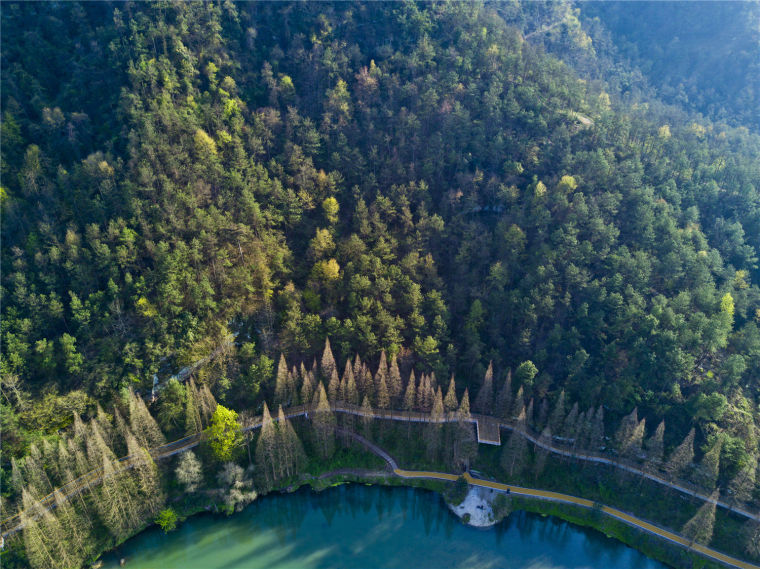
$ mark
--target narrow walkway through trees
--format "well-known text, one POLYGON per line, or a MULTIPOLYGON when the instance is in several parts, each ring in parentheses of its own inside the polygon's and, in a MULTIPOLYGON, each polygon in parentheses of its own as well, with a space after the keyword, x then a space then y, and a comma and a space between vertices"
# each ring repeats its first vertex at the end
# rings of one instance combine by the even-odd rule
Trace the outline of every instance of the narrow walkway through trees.
MULTIPOLYGON (((611 466, 648 479, 706 502, 712 502, 721 507, 747 518, 760 521, 760 515, 720 500, 716 500, 696 489, 668 480, 630 464, 592 453, 582 453, 567 446, 562 446, 556 441, 543 439, 523 425, 494 417, 474 414, 464 416, 457 412, 445 412, 435 416, 431 413, 375 409, 368 411, 361 407, 341 402, 336 402, 330 405, 332 412, 347 414, 375 419, 425 423, 447 423, 460 422, 476 424, 479 443, 500 445, 500 429, 504 428, 516 432, 537 446, 553 453, 573 459, 611 466)), ((196 447, 202 440, 202 433, 198 433, 150 450, 153 460, 161 460, 196 447)), ((102 469, 95 469, 60 488, 58 494, 66 500, 99 483, 102 478, 102 469)), ((21 516, 17 514, 2 521, 1 527, 4 538, 22 529, 21 516)), ((284 414, 287 419, 302 416, 308 417, 315 409, 315 405, 299 405, 287 409, 284 414)), ((397 471, 397 466, 389 455, 362 437, 351 435, 381 456, 397 471)), ((126 456, 119 461, 122 470, 132 468, 140 464, 140 457, 126 456)), ((55 493, 50 493, 39 502, 46 511, 56 507, 55 493)), ((257 416, 244 426, 242 431, 250 431, 261 427, 263 417, 257 416)))

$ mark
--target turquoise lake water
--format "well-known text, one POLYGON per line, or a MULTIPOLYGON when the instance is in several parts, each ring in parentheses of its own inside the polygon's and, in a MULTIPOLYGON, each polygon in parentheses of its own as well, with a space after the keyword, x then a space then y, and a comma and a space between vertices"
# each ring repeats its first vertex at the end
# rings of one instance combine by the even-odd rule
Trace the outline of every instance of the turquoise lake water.
POLYGON ((493 528, 478 529, 463 525, 448 509, 439 494, 417 489, 352 485, 333 488, 320 493, 303 490, 287 495, 275 495, 259 499, 241 512, 229 517, 206 514, 189 519, 175 531, 165 535, 155 527, 128 541, 106 558, 105 568, 118 567, 118 558, 125 557, 127 569, 297 569, 356 568, 569 569, 665 569, 663 565, 598 532, 578 527, 556 519, 518 512, 493 528))

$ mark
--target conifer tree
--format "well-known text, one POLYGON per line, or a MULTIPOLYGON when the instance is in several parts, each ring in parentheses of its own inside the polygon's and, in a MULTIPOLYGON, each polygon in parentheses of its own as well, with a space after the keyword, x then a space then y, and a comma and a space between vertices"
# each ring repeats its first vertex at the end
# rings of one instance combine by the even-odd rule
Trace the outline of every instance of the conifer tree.
POLYGON ((305 455, 302 444, 290 422, 284 414, 284 411, 281 406, 278 411, 278 447, 282 449, 281 454, 283 458, 284 470, 284 476, 289 477, 298 472, 305 459, 305 455))
POLYGON ((547 398, 543 397, 539 406, 538 416, 535 422, 536 429, 543 429, 547 425, 549 414, 549 404, 547 398))
POLYGON ((454 375, 452 374, 444 401, 444 407, 445 411, 451 413, 457 410, 459 403, 457 399, 455 386, 455 382, 454 375))
POLYGON ((371 404, 367 395, 365 395, 362 401, 361 410, 360 408, 361 414, 362 426, 365 436, 369 437, 372 421, 372 414, 373 412, 371 404))
POLYGON ((534 474, 537 479, 543 471, 550 451, 544 447, 552 444, 552 434, 550 426, 546 426, 542 432, 539 441, 543 446, 536 445, 534 469, 534 474))
POLYGON ((731 494, 733 503, 740 503, 747 502, 751 499, 756 480, 757 460, 754 456, 750 456, 748 461, 743 465, 729 483, 727 487, 731 494))
POLYGON ((353 364, 353 372, 358 389, 362 389, 361 382, 361 372, 363 364, 360 358, 358 352, 355 356, 353 364))
POLYGON ((340 400, 348 403, 348 382, 349 376, 353 376, 353 372, 350 360, 347 360, 345 365, 343 374, 341 379, 340 390, 340 400))
POLYGON ((628 457, 635 455, 637 448, 636 431, 639 424, 638 413, 636 406, 631 413, 622 419, 615 436, 615 441, 618 452, 622 455, 628 457))
POLYGON ((662 464, 664 457, 664 440, 665 422, 663 419, 659 424, 654 433, 646 442, 646 447, 648 458, 648 465, 656 469, 662 464))
POLYGON ((202 428, 201 416, 197 399, 198 398, 197 391, 194 381, 190 379, 186 392, 185 411, 185 434, 188 435, 195 434, 201 432, 202 428))
POLYGON ((375 373, 374 380, 375 392, 378 393, 381 380, 385 382, 387 388, 389 380, 388 365, 385 350, 381 350, 381 353, 379 359, 377 372, 375 373))
POLYGON ((760 557, 760 522, 754 520, 745 521, 744 540, 744 551, 751 557, 756 559, 760 557))
POLYGON ((425 427, 425 431, 426 453, 429 460, 434 460, 438 455, 441 443, 442 423, 439 422, 443 417, 444 410, 442 393, 439 386, 434 396, 434 400, 431 411, 430 422, 425 427))
MULTIPOLYGON (((23 470, 24 478, 27 482, 27 487, 33 496, 37 497, 41 497, 46 495, 53 490, 53 486, 43 468, 39 460, 35 457, 35 453, 31 453, 25 457, 23 464, 24 466, 23 470)), ((37 448, 33 445, 31 446, 37 448)))
POLYGON ((288 383, 288 369, 284 354, 281 354, 275 378, 275 383, 274 400, 276 404, 284 403, 287 399, 288 383))
POLYGON ((498 418, 509 419, 509 414, 511 410, 512 396, 512 374, 510 369, 507 373, 504 383, 497 396, 495 407, 495 414, 498 418))
POLYGON ((28 560, 35 569, 42 569, 75 566, 80 564, 70 556, 64 534, 59 522, 51 511, 46 509, 24 489, 22 493, 23 509, 20 513, 23 526, 23 536, 28 560))
POLYGON ((466 387, 464 393, 460 402, 460 406, 458 412, 461 419, 468 419, 471 417, 469 395, 469 391, 466 387))
POLYGON ((264 480, 264 487, 268 489, 272 487, 277 478, 277 462, 276 458, 277 436, 276 429, 267 405, 265 401, 263 407, 261 428, 255 451, 257 471, 263 474, 264 480))
POLYGON ((510 477, 520 473, 524 468, 528 449, 527 440, 521 433, 525 428, 525 413, 523 409, 518 416, 515 430, 513 429, 507 442, 503 449, 500 460, 500 465, 510 477))
POLYGON ((493 400, 494 396, 493 391, 493 362, 491 361, 484 376, 484 380, 474 403, 474 408, 476 412, 486 415, 491 415, 493 412, 493 400))
POLYGON ((519 415, 520 411, 525 408, 524 395, 524 391, 523 386, 520 386, 516 394, 512 403, 512 410, 511 408, 509 419, 515 418, 519 415))
POLYGON ((532 397, 529 401, 525 411, 526 415, 526 425, 533 427, 535 422, 534 419, 534 400, 532 397))
POLYGON ((329 337, 325 341, 325 345, 321 360, 321 371, 322 377, 325 382, 329 382, 333 374, 333 371, 337 372, 337 367, 331 348, 329 337))
POLYGON ((567 439, 572 439, 574 443, 577 434, 579 407, 577 402, 575 402, 565 419, 563 428, 561 432, 563 437, 567 439))
POLYGON ((337 370, 333 366, 331 370, 331 375, 329 380, 328 389, 328 397, 331 402, 337 402, 340 389, 340 382, 337 370))
POLYGON ((434 395, 431 388, 430 378, 427 374, 423 374, 420 380, 419 387, 417 391, 417 400, 416 405, 420 412, 429 412, 432 407, 432 400, 434 395))
POLYGON ((138 501, 141 519, 151 518, 160 508, 164 501, 164 497, 159 484, 158 471, 155 462, 146 448, 142 447, 134 436, 130 436, 127 440, 128 451, 133 468, 127 473, 134 478, 139 495, 138 501))
POLYGON ((298 380, 298 376, 295 372, 295 367, 292 371, 287 374, 286 383, 286 394, 287 392, 286 401, 286 405, 294 405, 298 404, 299 400, 300 391, 298 386, 299 382, 298 380))
POLYGON ((402 379, 397 360, 396 355, 393 355, 390 363, 388 388, 392 403, 395 409, 400 399, 403 390, 402 379))
POLYGON ((605 441, 604 418, 604 413, 603 406, 599 405, 593 419, 589 440, 589 448, 593 451, 597 452, 603 448, 605 441))
POLYGON ((695 472, 695 480, 699 485, 708 490, 713 490, 717 482, 720 465, 720 455, 723 442, 723 438, 718 438, 710 449, 705 453, 700 463, 695 472))
POLYGON ((87 451, 88 459, 91 464, 97 464, 101 463, 104 457, 109 460, 115 460, 116 456, 111 449, 105 442, 103 438, 97 421, 92 421, 90 424, 90 434, 86 440, 87 451))
POLYGON ((415 375, 413 369, 410 374, 405 392, 403 405, 403 409, 407 411, 411 411, 414 409, 416 401, 416 380, 415 375))
POLYGON ((133 480, 126 471, 117 471, 118 466, 103 456, 102 467, 102 480, 97 489, 95 503, 102 521, 114 537, 118 539, 126 536, 136 523, 140 523, 139 510, 136 501, 136 490, 133 480))
POLYGON ((56 489, 53 500, 56 506, 54 513, 64 535, 64 540, 65 546, 72 558, 80 564, 87 558, 91 550, 91 545, 92 541, 90 533, 91 523, 76 511, 71 502, 66 499, 59 489, 56 489))
POLYGON ((305 371, 302 375, 302 384, 300 392, 300 399, 303 404, 309 404, 313 400, 314 396, 314 387, 312 381, 311 374, 305 371))
POLYGON ((198 400, 202 423, 208 426, 209 425, 217 407, 217 403, 208 386, 204 384, 198 389, 198 400))
POLYGON ((376 397, 375 389, 374 380, 371 372, 366 364, 363 364, 361 370, 362 383, 364 390, 364 395, 368 396, 371 401, 375 401, 375 395, 376 397))
POLYGON ((110 448, 114 448, 114 445, 116 437, 116 432, 108 416, 99 404, 97 406, 97 413, 94 420, 97 422, 104 440, 110 448))
POLYGON ((142 398, 130 390, 130 427, 132 432, 137 436, 141 446, 148 448, 153 448, 165 444, 166 440, 157 423, 150 413, 142 398))
POLYGON ((347 402, 352 405, 358 405, 360 400, 359 397, 359 393, 358 389, 356 385, 355 378, 353 372, 347 362, 346 371, 346 375, 348 376, 346 380, 346 390, 345 397, 347 402))
POLYGON ((390 408, 390 396, 386 381, 381 375, 377 390, 377 408, 385 410, 390 408))
POLYGON ((313 414, 313 421, 316 440, 316 446, 321 457, 328 458, 334 453, 335 441, 335 428, 336 422, 335 417, 330 407, 324 385, 320 382, 317 390, 318 400, 317 407, 313 414))
POLYGON ((684 526, 681 533, 692 543, 699 543, 707 546, 712 539, 715 521, 716 503, 719 497, 719 490, 715 489, 712 493, 709 499, 699 508, 695 514, 684 526))
POLYGON ((671 478, 677 478, 684 470, 692 462, 694 455, 693 447, 695 432, 693 427, 686 436, 681 444, 673 451, 664 468, 671 478))
POLYGON ((565 403, 565 391, 561 390, 557 401, 549 418, 548 426, 553 433, 559 433, 561 432, 566 414, 565 403))
POLYGON ((459 408, 457 412, 458 418, 456 425, 456 431, 453 456, 454 464, 463 466, 466 470, 471 460, 477 453, 477 442, 475 438, 473 425, 468 421, 471 417, 470 409, 469 392, 466 387, 461 399, 459 408))

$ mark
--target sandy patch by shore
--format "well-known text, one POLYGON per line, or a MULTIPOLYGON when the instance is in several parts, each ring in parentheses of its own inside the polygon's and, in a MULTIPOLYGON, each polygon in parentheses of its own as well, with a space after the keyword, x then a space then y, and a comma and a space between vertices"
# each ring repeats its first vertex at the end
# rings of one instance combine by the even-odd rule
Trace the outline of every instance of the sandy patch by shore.
POLYGON ((475 486, 470 486, 467 494, 462 503, 457 506, 449 505, 450 509, 458 516, 462 519, 467 514, 471 515, 467 524, 477 527, 488 527, 495 524, 491 502, 495 498, 496 493, 489 489, 475 486))

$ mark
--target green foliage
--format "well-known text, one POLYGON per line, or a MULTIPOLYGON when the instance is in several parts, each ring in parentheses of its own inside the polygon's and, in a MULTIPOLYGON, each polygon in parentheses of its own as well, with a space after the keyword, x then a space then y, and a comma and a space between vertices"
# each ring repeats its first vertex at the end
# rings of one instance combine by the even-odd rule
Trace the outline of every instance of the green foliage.
POLYGON ((238 420, 238 413, 221 405, 217 405, 207 432, 208 441, 214 456, 219 462, 226 462, 231 460, 241 448, 242 442, 241 426, 238 420))
POLYGON ((178 518, 177 514, 173 508, 167 508, 159 512, 155 520, 156 524, 158 524, 165 533, 172 531, 177 527, 178 518))

